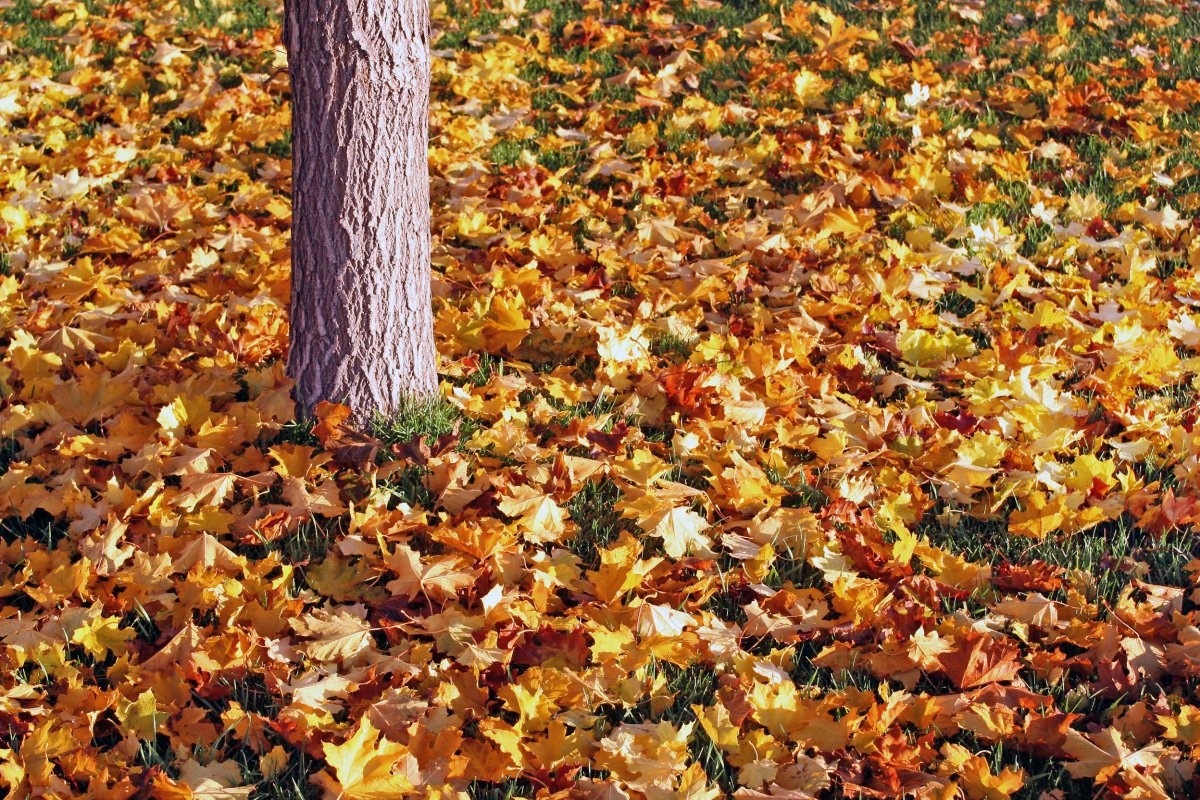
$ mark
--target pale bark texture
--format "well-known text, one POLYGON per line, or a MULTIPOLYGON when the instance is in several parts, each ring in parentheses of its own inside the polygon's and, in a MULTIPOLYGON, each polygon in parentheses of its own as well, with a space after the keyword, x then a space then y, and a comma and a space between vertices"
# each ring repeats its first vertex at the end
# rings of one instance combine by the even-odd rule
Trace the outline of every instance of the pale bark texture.
POLYGON ((293 197, 291 330, 288 372, 295 381, 298 407, 306 413, 322 400, 346 403, 359 418, 394 412, 411 399, 434 395, 437 384, 430 287, 430 211, 427 132, 430 77, 428 0, 288 0, 284 33, 289 55, 293 109, 293 197))

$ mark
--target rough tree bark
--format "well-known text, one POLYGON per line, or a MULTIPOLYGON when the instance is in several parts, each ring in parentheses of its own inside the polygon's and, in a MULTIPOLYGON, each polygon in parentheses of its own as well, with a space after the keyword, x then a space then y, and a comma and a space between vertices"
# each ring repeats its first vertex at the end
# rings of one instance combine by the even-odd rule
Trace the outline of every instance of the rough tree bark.
POLYGON ((359 417, 394 412, 412 398, 433 395, 437 386, 430 289, 430 215, 427 132, 430 73, 428 0, 287 0, 284 34, 292 83, 293 178, 292 281, 289 375, 295 380, 298 407, 307 413, 321 400, 347 403, 359 417))

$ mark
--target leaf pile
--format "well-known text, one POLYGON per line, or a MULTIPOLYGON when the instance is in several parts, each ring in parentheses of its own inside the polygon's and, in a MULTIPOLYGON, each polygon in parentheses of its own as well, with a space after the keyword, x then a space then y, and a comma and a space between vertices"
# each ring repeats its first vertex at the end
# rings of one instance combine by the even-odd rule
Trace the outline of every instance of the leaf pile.
POLYGON ((286 375, 290 171, 286 65, 274 7, 238 0, 4 0, 0 7, 0 778, 10 798, 788 798, 1191 797, 1200 792, 1200 554, 1194 529, 1200 520, 1200 16, 1193 2, 860 2, 512 0, 436 2, 432 138, 435 298, 444 401, 353 432, 341 407, 323 406, 315 427, 294 420, 286 375))

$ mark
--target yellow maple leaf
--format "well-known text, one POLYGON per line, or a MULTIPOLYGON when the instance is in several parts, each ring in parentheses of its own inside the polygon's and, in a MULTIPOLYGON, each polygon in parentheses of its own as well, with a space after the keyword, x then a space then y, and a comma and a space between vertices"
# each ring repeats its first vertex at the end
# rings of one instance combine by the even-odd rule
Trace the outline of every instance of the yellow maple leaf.
POLYGON ((662 538, 664 551, 672 558, 681 558, 688 555, 712 556, 711 540, 703 534, 711 526, 701 515, 687 507, 674 507, 662 510, 640 524, 649 534, 662 538))
POLYGON ((1024 771, 1018 768, 1004 768, 998 775, 991 772, 988 762, 984 757, 972 754, 966 747, 948 742, 943 746, 942 751, 945 758, 940 770, 941 774, 955 776, 958 784, 970 800, 1007 800, 1025 784, 1024 771))
POLYGON ((325 760, 333 775, 326 769, 313 778, 339 800, 395 800, 408 795, 414 785, 403 775, 394 773, 394 767, 409 755, 404 745, 385 739, 373 725, 369 717, 364 717, 353 735, 339 745, 324 743, 323 748, 325 760))
POLYGON ((129 628, 121 627, 121 619, 117 617, 107 617, 98 615, 90 619, 72 633, 71 640, 82 647, 95 658, 102 660, 111 652, 119 655, 127 651, 126 643, 136 636, 136 632, 129 628))
POLYGON ((505 292, 493 296, 488 304, 483 323, 482 332, 489 348, 493 350, 505 349, 512 353, 524 341, 530 330, 531 322, 526 310, 525 300, 521 292, 505 292))
POLYGON ((498 505, 499 510, 506 515, 519 518, 518 523, 526 540, 539 543, 555 541, 561 538, 566 531, 567 515, 563 508, 548 494, 543 490, 531 485, 519 485, 508 488, 509 495, 501 500, 498 505))
POLYGON ((148 689, 140 693, 132 702, 127 700, 118 705, 116 715, 123 725, 137 736, 141 741, 152 741, 156 737, 159 725, 167 720, 168 714, 158 710, 158 704, 153 691, 148 689))
POLYGON ((1011 534, 1038 539, 1042 539, 1063 527, 1065 516, 1065 501, 1062 496, 1048 497, 1045 493, 1033 492, 1025 497, 1026 509, 1012 512, 1009 519, 1009 530, 1011 534))

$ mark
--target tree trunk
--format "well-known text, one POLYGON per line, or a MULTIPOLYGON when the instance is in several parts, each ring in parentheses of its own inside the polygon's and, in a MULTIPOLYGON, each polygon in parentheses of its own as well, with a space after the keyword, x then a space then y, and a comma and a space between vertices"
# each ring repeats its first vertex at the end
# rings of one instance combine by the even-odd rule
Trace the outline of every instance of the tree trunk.
POLYGON ((288 373, 295 380, 298 408, 307 413, 322 399, 348 404, 360 419, 375 413, 391 414, 413 398, 432 396, 438 389, 431 305, 429 180, 428 176, 429 24, 427 0, 287 0, 284 33, 292 85, 293 203, 291 327, 288 373))

